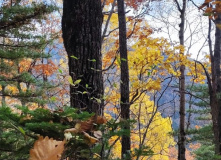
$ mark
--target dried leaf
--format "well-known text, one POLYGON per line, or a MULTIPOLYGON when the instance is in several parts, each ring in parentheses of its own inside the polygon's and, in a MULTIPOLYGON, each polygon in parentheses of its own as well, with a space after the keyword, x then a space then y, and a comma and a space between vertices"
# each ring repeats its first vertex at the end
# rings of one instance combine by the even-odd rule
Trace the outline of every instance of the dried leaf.
POLYGON ((99 141, 98 139, 89 135, 88 133, 84 132, 83 133, 85 137, 86 143, 90 145, 92 145, 99 141))
POLYGON ((79 131, 80 131, 81 124, 80 123, 76 123, 75 128, 76 129, 79 131))
POLYGON ((71 129, 67 129, 64 131, 65 133, 69 132, 74 133, 78 133, 80 131, 78 129, 74 128, 69 128, 71 129))
POLYGON ((94 131, 93 133, 95 137, 99 139, 102 138, 102 132, 100 131, 94 131))
POLYGON ((35 142, 34 147, 34 148, 30 150, 30 156, 29 160, 59 160, 61 157, 61 155, 64 150, 65 139, 64 141, 58 141, 51 139, 50 139, 47 137, 43 138, 42 136, 35 142))
POLYGON ((94 123, 94 116, 92 116, 89 120, 81 122, 80 123, 80 131, 82 132, 87 131, 91 131, 93 127, 94 123))
POLYGON ((101 158, 101 156, 97 153, 93 153, 93 157, 94 159, 101 158))
POLYGON ((97 116, 96 124, 103 124, 107 122, 107 121, 104 117, 100 116, 97 116))

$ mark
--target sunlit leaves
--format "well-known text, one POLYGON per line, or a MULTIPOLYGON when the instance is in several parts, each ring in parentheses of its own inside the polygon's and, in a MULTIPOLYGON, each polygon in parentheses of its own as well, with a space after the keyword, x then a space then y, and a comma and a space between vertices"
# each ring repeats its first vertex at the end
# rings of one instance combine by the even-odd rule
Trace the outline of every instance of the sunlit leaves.
POLYGON ((44 75, 49 76, 53 74, 53 73, 57 71, 58 68, 57 67, 52 60, 48 60, 47 63, 48 64, 38 64, 34 66, 33 65, 33 69, 36 73, 40 74, 41 73, 44 75))

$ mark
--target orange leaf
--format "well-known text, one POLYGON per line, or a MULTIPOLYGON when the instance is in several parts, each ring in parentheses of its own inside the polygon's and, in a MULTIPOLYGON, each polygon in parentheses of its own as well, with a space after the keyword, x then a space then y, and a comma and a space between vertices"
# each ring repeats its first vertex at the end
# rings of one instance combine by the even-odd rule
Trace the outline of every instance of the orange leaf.
POLYGON ((59 39, 59 43, 63 43, 63 38, 61 36, 59 39))
POLYGON ((195 125, 195 127, 197 130, 201 128, 197 125, 195 125))
POLYGON ((29 160, 59 160, 61 157, 62 152, 63 154, 65 141, 66 140, 62 141, 58 141, 51 139, 50 139, 47 137, 43 138, 41 135, 38 140, 35 142, 34 147, 34 148, 30 150, 30 156, 29 160))
POLYGON ((107 121, 104 117, 100 116, 97 116, 96 124, 103 124, 107 122, 107 121))
POLYGON ((81 132, 86 131, 91 131, 93 127, 94 120, 94 116, 92 117, 88 120, 86 121, 80 122, 80 130, 81 132))

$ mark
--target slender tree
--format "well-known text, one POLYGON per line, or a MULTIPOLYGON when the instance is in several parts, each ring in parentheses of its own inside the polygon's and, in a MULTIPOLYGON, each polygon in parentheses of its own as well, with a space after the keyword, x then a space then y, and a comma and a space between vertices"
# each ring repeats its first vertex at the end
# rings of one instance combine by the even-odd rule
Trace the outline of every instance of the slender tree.
MULTIPOLYGON (((178 140, 178 159, 181 160, 185 160, 185 139, 185 65, 181 65, 180 68, 180 72, 181 74, 179 79, 179 83, 180 101, 180 122, 178 140)), ((184 46, 184 33, 185 21, 185 17, 186 5, 187 1, 185 0, 182 1, 182 8, 181 5, 177 2, 179 1, 175 0, 175 2, 180 13, 180 21, 181 21, 179 25, 180 29, 179 30, 179 37, 180 45, 184 46)), ((180 50, 180 54, 183 55, 185 54, 180 50)))
POLYGON ((76 86, 70 85, 70 98, 71 106, 81 109, 82 108, 86 108, 87 111, 91 112, 95 112, 100 115, 102 111, 103 81, 102 77, 101 42, 101 36, 102 14, 101 1, 97 0, 64 0, 63 5, 62 29, 65 48, 67 52, 69 61, 69 73, 72 78, 74 82, 80 82, 76 86))
MULTIPOLYGON (((118 10, 119 30, 119 39, 120 53, 121 65, 120 63, 121 73, 121 82, 120 86, 121 98, 121 105, 120 103, 121 109, 121 118, 125 120, 129 120, 130 118, 130 113, 129 94, 129 72, 128 65, 127 50, 127 46, 126 27, 125 11, 124 6, 124 0, 118 0, 118 10)), ((123 135, 122 138, 122 152, 121 156, 124 160, 126 155, 126 159, 130 159, 128 152, 130 152, 130 135, 123 135)), ((130 125, 129 123, 125 123, 125 125, 123 129, 129 130, 130 133, 130 125)))

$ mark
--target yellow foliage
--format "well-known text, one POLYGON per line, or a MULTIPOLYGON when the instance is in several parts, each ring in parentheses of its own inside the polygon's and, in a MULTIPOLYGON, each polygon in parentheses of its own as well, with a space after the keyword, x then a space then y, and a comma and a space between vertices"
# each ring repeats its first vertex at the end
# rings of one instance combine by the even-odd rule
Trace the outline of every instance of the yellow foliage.
POLYGON ((32 61, 31 59, 24 59, 20 61, 19 64, 19 72, 26 72, 30 69, 32 61))
POLYGON ((114 136, 109 139, 109 144, 111 145, 115 143, 115 145, 113 145, 112 152, 111 153, 111 157, 112 159, 116 159, 121 157, 121 147, 122 149, 121 144, 119 137, 118 136, 114 136))
POLYGON ((146 95, 143 95, 137 102, 131 106, 131 109, 135 117, 140 117, 139 119, 135 119, 139 122, 132 128, 137 128, 132 131, 132 146, 133 144, 135 148, 139 146, 139 142, 142 141, 146 133, 146 137, 143 145, 148 146, 151 148, 154 153, 154 157, 144 157, 144 159, 159 160, 165 160, 169 159, 167 155, 170 146, 175 144, 174 141, 173 137, 168 135, 172 130, 170 118, 163 118, 160 113, 161 112, 156 112, 156 107, 155 107, 153 102, 148 99, 150 98, 146 95), (142 126, 139 130, 139 125, 142 126), (150 126, 147 128, 148 124, 150 126))
POLYGON ((9 91, 9 93, 14 95, 19 93, 19 91, 16 86, 9 85, 5 88, 8 93, 9 91))
MULTIPOLYGON (((132 127, 131 134, 131 142, 132 154, 134 153, 135 149, 138 149, 141 142, 144 140, 143 146, 149 146, 155 154, 151 157, 141 157, 139 158, 154 160, 169 160, 169 158, 167 154, 169 152, 169 148, 171 145, 175 145, 175 143, 173 137, 168 135, 172 130, 171 126, 171 122, 170 118, 163 118, 159 112, 156 112, 156 108, 154 105, 153 101, 150 101, 148 96, 146 95, 142 95, 137 102, 131 106, 131 118, 136 120, 138 122, 132 127), (141 126, 140 128, 138 127, 141 126)), ((112 158, 120 158, 121 156, 121 146, 120 139, 116 136, 112 136, 109 141, 110 145, 111 145, 118 139, 112 150, 112 158)), ((136 156, 134 156, 133 159, 136 159, 136 156)))
MULTIPOLYGON (((136 152, 134 148, 138 149, 143 138, 145 138, 143 145, 148 146, 154 151, 154 155, 151 157, 143 157, 143 159, 160 160, 168 160, 169 158, 168 154, 170 146, 175 144, 173 138, 167 134, 172 131, 171 124, 171 120, 168 118, 163 118, 152 101, 150 101, 149 95, 161 90, 161 85, 165 78, 170 77, 178 78, 180 75, 179 69, 181 65, 185 65, 189 75, 193 78, 194 82, 204 83, 205 77, 202 67, 190 59, 190 55, 185 54, 185 47, 181 45, 171 47, 170 43, 166 39, 160 38, 154 38, 150 37, 151 33, 153 32, 146 23, 127 16, 127 36, 129 36, 128 41, 128 60, 130 80, 130 98, 131 98, 138 93, 143 93, 131 106, 131 119, 138 121, 133 127, 131 132, 132 148, 132 153, 136 152), (134 34, 131 35, 132 30, 134 34)), ((103 68, 109 67, 115 58, 115 63, 113 63, 113 70, 108 71, 108 74, 113 75, 112 79, 119 79, 120 72, 119 74, 120 59, 118 54, 119 43, 116 36, 118 24, 117 14, 113 14, 110 22, 111 26, 107 30, 114 30, 111 34, 111 38, 106 38, 103 44, 103 68)), ((117 87, 114 82, 109 82, 110 84, 105 90, 107 106, 104 115, 109 120, 114 115, 119 113, 115 106, 119 106, 120 99, 119 88, 119 82, 117 87)), ((112 152, 113 153, 112 158, 116 158, 121 157, 121 149, 120 138, 113 147, 112 152)), ((109 140, 110 145, 119 138, 115 136, 109 140)), ((211 67, 205 63, 204 64, 207 68, 211 67)), ((107 16, 105 16, 104 20, 107 20, 107 16)))

